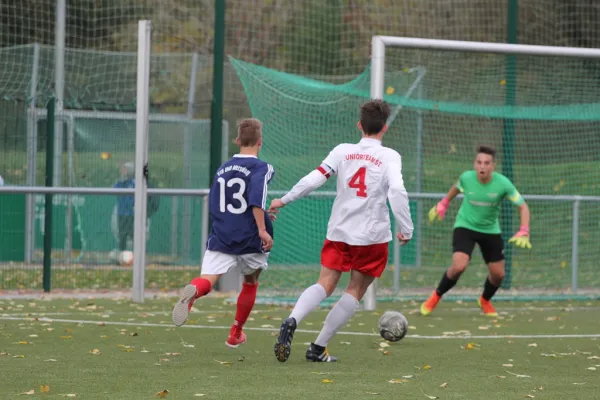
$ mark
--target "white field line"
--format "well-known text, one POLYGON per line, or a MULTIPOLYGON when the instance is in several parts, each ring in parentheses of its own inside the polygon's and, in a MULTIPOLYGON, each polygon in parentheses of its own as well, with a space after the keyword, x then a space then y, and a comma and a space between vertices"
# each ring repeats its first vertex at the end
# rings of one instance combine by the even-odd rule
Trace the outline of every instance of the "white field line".
MULTIPOLYGON (((166 316, 171 315, 171 310, 159 311, 118 311, 114 312, 109 310, 105 312, 96 310, 74 310, 70 312, 31 312, 27 313, 19 312, 14 313, 10 312, 6 312, 0 313, 0 316, 56 316, 60 315, 69 316, 85 314, 89 315, 130 316, 138 316, 142 314, 149 316, 166 316)), ((500 316, 510 316, 511 313, 554 311, 572 312, 579 311, 600 311, 600 307, 588 306, 576 306, 572 307, 564 306, 552 306, 544 307, 528 306, 526 307, 504 307, 498 309, 500 316)), ((234 314, 235 310, 192 310, 191 315, 197 314, 206 315, 227 315, 234 314)), ((468 308, 459 307, 455 308, 444 308, 444 312, 450 312, 481 313, 480 308, 476 307, 468 308)), ((253 310, 251 315, 260 314, 276 314, 279 310, 253 310)), ((419 313, 418 309, 412 309, 407 311, 407 307, 400 311, 409 316, 419 313)), ((331 308, 320 308, 313 311, 313 313, 322 312, 329 312, 331 308)), ((433 314, 430 318, 437 318, 433 314)))
POLYGON ((71 312, 36 312, 22 313, 24 312, 18 313, 12 313, 8 312, 10 313, 0 313, 0 317, 16 317, 21 316, 26 317, 43 316, 41 317, 50 316, 70 316, 75 314, 71 312))
MULTIPOLYGON (((487 335, 440 336, 434 335, 430 336, 422 335, 407 335, 406 338, 417 339, 458 339, 462 340, 467 339, 541 339, 546 338, 551 339, 574 338, 600 338, 600 333, 596 334, 542 334, 520 335, 487 335)), ((61 319, 37 318, 36 322, 88 324, 97 325, 101 324, 106 325, 119 326, 148 327, 155 327, 170 328, 174 326, 167 324, 144 323, 105 321, 97 321, 72 319, 61 319)), ((181 328, 202 329, 208 329, 229 330, 231 326, 185 325, 181 328)), ((343 331, 336 334, 340 335, 363 336, 379 336, 379 334, 371 332, 347 332, 343 331)), ((277 328, 248 327, 243 328, 248 331, 259 331, 278 332, 277 328)), ((34 318, 14 317, 0 317, 0 320, 19 321, 24 321, 33 322, 34 318)), ((304 333, 319 334, 318 330, 309 330, 297 329, 296 332, 304 333)))

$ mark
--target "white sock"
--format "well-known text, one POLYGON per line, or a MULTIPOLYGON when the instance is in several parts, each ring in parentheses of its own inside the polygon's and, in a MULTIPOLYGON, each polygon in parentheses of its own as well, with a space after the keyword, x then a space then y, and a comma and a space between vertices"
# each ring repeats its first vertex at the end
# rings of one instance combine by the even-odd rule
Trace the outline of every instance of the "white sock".
POLYGON ((319 306, 321 302, 327 298, 327 294, 323 286, 317 283, 307 288, 298 299, 289 317, 295 318, 297 325, 311 312, 319 306))
POLYGON ((337 333, 340 328, 344 326, 355 313, 359 305, 359 301, 354 297, 348 293, 344 293, 343 295, 333 308, 331 309, 326 318, 322 329, 314 343, 319 346, 326 347, 330 339, 337 333))

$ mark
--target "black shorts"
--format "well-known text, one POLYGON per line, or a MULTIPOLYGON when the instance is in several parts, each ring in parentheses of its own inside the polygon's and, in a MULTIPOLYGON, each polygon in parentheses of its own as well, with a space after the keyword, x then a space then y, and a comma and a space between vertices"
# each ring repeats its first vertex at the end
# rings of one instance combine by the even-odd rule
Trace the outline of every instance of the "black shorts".
POLYGON ((501 234, 490 234, 478 232, 465 228, 459 227, 454 229, 453 234, 453 252, 460 252, 468 254, 470 258, 476 243, 478 244, 485 263, 496 262, 504 260, 504 243, 501 234))

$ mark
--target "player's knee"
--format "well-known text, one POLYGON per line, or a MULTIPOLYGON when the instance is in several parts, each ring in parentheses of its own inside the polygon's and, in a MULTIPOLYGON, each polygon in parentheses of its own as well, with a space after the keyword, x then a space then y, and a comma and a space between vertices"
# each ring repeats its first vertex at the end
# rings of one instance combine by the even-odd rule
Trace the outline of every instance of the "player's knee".
POLYGON ((500 284, 502 282, 505 276, 505 272, 504 269, 492 270, 494 269, 490 270, 490 274, 491 278, 496 282, 491 282, 497 284, 500 284))
POLYGON ((327 297, 331 296, 337 285, 337 282, 332 282, 329 280, 319 279, 318 284, 322 286, 325 290, 327 297))
POLYGON ((245 275, 244 276, 244 282, 247 284, 251 284, 255 285, 258 284, 258 281, 261 270, 258 270, 251 274, 245 275))
POLYGON ((457 278, 458 277, 465 271, 468 265, 468 263, 459 263, 453 262, 452 266, 450 268, 450 275, 457 278))

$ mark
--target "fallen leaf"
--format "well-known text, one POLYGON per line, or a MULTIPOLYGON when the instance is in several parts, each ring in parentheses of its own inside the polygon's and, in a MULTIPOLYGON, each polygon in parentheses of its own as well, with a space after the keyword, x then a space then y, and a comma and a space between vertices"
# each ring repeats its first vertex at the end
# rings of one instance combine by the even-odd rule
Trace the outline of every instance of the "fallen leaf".
POLYGON ((31 344, 31 342, 25 341, 19 341, 14 344, 27 345, 31 344))
POLYGON ((31 395, 35 394, 35 392, 33 389, 27 392, 20 393, 20 395, 31 395))
POLYGON ((349 342, 344 341, 340 342, 340 344, 349 345, 352 343, 350 342, 349 342))
POLYGON ((169 352, 164 354, 167 356, 179 356, 182 354, 177 352, 173 353, 169 352))
POLYGON ((89 353, 93 355, 100 355, 102 354, 100 350, 98 349, 94 349, 89 352, 89 353))
POLYGON ((502 364, 503 367, 513 367, 513 364, 502 364))
POLYGON ((471 350, 477 348, 478 346, 478 344, 476 343, 467 343, 464 348, 467 350, 471 350))
POLYGON ((509 371, 505 371, 508 373, 517 377, 518 378, 531 378, 531 376, 527 375, 513 373, 509 371))
POLYGON ((387 382, 394 384, 401 383, 405 383, 409 382, 408 380, 404 379, 393 379, 387 382))
POLYGON ((414 377, 414 375, 404 375, 406 376, 402 376, 402 378, 406 379, 410 379, 414 377))
POLYGON ((202 397, 206 395, 201 393, 197 393, 193 395, 195 396, 193 397, 202 397))
POLYGON ((100 338, 106 339, 110 336, 105 335, 101 335, 100 338))
POLYGON ((23 355, 16 355, 12 357, 15 358, 20 358, 21 359, 26 357, 23 355))
POLYGON ((61 339, 72 339, 72 336, 68 335, 69 336, 60 336, 61 339))
POLYGON ((439 397, 435 396, 428 395, 421 390, 424 396, 426 396, 428 399, 433 400, 439 399, 439 397))
POLYGON ((239 362, 242 362, 246 359, 245 358, 244 356, 240 356, 238 359, 239 362))
POLYGON ((530 394, 526 395, 525 394, 524 398, 535 398, 535 396, 530 394))
POLYGON ((136 332, 132 332, 128 335, 133 337, 135 336, 138 336, 138 333, 136 332))
POLYGON ((39 336, 35 334, 33 334, 28 336, 31 338, 36 338, 39 336))
POLYGON ((380 395, 380 393, 372 392, 366 392, 366 394, 371 395, 380 395))
POLYGON ((448 386, 449 385, 445 382, 441 384, 440 387, 443 388, 447 388, 448 386))
POLYGON ((389 344, 385 342, 381 342, 380 344, 379 342, 379 347, 382 348, 386 348, 390 346, 389 344))
POLYGON ((506 377, 507 376, 503 376, 497 375, 499 376, 495 376, 500 379, 505 379, 506 377))
POLYGON ((580 382, 582 383, 574 382, 573 385, 583 385, 587 383, 585 382, 580 382))
POLYGON ((50 388, 49 385, 42 385, 40 388, 40 392, 45 393, 46 393, 50 392, 50 388))
POLYGON ((333 380, 328 379, 324 379, 320 382, 326 384, 332 383, 335 381, 333 380))
POLYGON ((169 391, 166 389, 163 390, 157 393, 156 394, 155 396, 157 397, 164 398, 168 395, 169 391))
POLYGON ((588 367, 587 370, 595 371, 596 369, 596 367, 588 367))
POLYGON ((232 363, 233 362, 227 361, 220 361, 215 359, 214 361, 222 365, 231 365, 232 363))
POLYGON ((423 370, 427 370, 431 369, 431 366, 429 365, 424 365, 423 368, 423 370))
POLYGON ((43 361, 47 362, 57 362, 57 360, 55 359, 48 359, 43 361))

